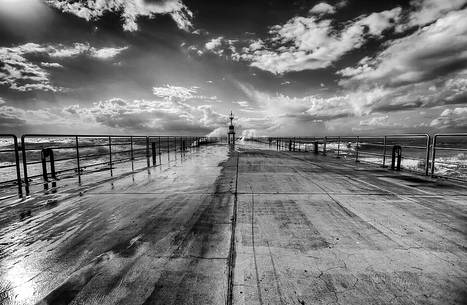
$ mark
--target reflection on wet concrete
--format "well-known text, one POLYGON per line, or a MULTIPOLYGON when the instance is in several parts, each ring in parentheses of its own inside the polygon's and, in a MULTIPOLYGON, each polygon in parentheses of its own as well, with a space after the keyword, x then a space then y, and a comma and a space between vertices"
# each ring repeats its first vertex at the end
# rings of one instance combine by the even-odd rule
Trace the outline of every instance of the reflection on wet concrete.
MULTIPOLYGON (((222 178, 221 170, 228 160, 229 152, 226 146, 213 146, 208 148, 202 148, 197 152, 175 162, 105 183, 64 200, 56 199, 52 205, 46 203, 52 199, 32 200, 13 210, 26 209, 30 214, 16 220, 1 228, 1 294, 5 304, 30 304, 41 300, 45 304, 92 303, 104 295, 112 305, 119 300, 125 304, 124 299, 137 303, 144 303, 144 299, 150 296, 167 266, 172 264, 174 259, 190 260, 190 258, 222 259, 225 268, 229 245, 222 240, 229 240, 229 225, 231 210, 229 181, 222 178)), ((222 283, 225 278, 222 273, 217 280, 222 283)))

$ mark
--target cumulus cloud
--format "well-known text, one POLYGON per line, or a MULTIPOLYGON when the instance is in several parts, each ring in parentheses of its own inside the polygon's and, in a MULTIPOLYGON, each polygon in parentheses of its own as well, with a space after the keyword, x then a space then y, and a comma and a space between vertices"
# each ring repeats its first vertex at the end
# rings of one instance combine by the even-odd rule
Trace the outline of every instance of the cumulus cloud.
POLYGON ((467 9, 459 11, 454 11, 439 19, 434 23, 418 30, 409 36, 389 42, 386 49, 372 58, 363 58, 356 67, 349 67, 341 70, 337 73, 345 77, 340 83, 345 86, 358 85, 365 83, 395 85, 424 81, 446 75, 467 68, 467 9))
POLYGON ((335 7, 324 2, 323 2, 316 4, 314 7, 310 9, 310 13, 315 14, 321 15, 324 14, 334 14, 336 10, 335 11, 335 7))
POLYGON ((182 101, 195 99, 198 100, 217 100, 217 96, 211 96, 197 95, 199 87, 193 86, 188 88, 179 86, 173 86, 168 84, 164 87, 153 87, 153 94, 159 97, 162 97, 171 100, 182 100, 182 101))
POLYGON ((105 130, 115 133, 176 134, 180 133, 205 135, 217 128, 226 126, 228 119, 226 115, 218 113, 211 105, 205 105, 193 106, 178 100, 127 100, 119 98, 112 98, 107 100, 96 102, 89 105, 75 104, 62 107, 45 108, 38 110, 27 110, 14 106, 8 105, 0 99, 0 127, 10 130, 26 129, 32 126, 51 126, 55 129, 66 130, 78 126, 82 129, 95 130, 105 130))
POLYGON ((58 45, 48 44, 50 45, 42 45, 34 43, 28 43, 14 47, 0 47, 0 84, 5 85, 14 90, 23 91, 27 91, 38 90, 56 92, 65 89, 51 84, 49 78, 49 72, 43 68, 59 68, 64 67, 60 64, 55 62, 34 62, 27 57, 34 54, 50 59, 62 59, 80 55, 84 55, 103 60, 113 58, 128 47, 114 48, 95 48, 86 43, 76 43, 70 46, 58 45))
POLYGON ((389 117, 390 116, 386 115, 384 116, 380 116, 374 117, 364 120, 360 121, 360 126, 378 127, 386 125, 389 117))
POLYGON ((446 109, 441 113, 439 117, 433 120, 430 124, 430 126, 444 129, 447 128, 467 128, 467 107, 460 107, 462 108, 446 109))
POLYGON ((21 46, 14 48, 6 48, 4 47, 0 48, 0 84, 5 85, 14 90, 23 91, 39 90, 50 91, 58 91, 58 88, 50 84, 48 77, 49 73, 40 66, 29 61, 25 56, 28 52, 21 46))
POLYGON ((102 17, 107 12, 120 13, 123 20, 123 29, 126 31, 136 31, 138 28, 137 19, 141 16, 152 18, 158 15, 170 15, 180 29, 188 31, 192 26, 191 20, 192 16, 192 12, 183 4, 181 0, 165 0, 153 2, 141 0, 109 0, 105 1, 97 0, 93 0, 78 2, 71 0, 45 0, 48 4, 64 12, 73 14, 88 21, 102 17))
POLYGON ((51 68, 63 68, 63 66, 61 64, 53 62, 41 62, 41 66, 51 68))
POLYGON ((440 17, 453 10, 457 10, 464 6, 467 2, 466 0, 448 0, 450 1, 442 0, 414 0, 410 2, 414 8, 414 10, 409 16, 409 20, 408 24, 403 26, 402 29, 406 28, 408 26, 423 26, 437 20, 440 17))
POLYGON ((249 48, 243 48, 239 58, 250 62, 252 66, 277 74, 293 71, 298 71, 325 68, 351 50, 359 48, 367 41, 369 37, 380 38, 385 30, 393 28, 401 13, 401 8, 398 7, 394 9, 360 16, 346 25, 340 32, 333 27, 333 21, 329 19, 319 20, 316 16, 304 17, 294 17, 282 25, 273 26, 270 30, 271 37, 265 42, 261 41, 253 42, 249 48))
POLYGON ((195 93, 197 93, 197 91, 198 87, 194 87, 188 88, 177 86, 172 86, 167 84, 165 87, 153 87, 153 94, 160 97, 165 97, 170 99, 174 98, 185 99, 189 99, 193 98, 195 93))
POLYGON ((381 87, 344 89, 333 95, 311 95, 298 98, 280 94, 273 95, 259 91, 250 86, 240 84, 240 88, 255 104, 256 109, 252 113, 261 113, 273 122, 278 122, 283 125, 299 121, 312 123, 319 121, 325 122, 343 118, 357 118, 374 115, 371 120, 362 120, 360 126, 376 125, 385 121, 381 118, 388 116, 388 113, 393 113, 418 109, 430 109, 438 107, 446 107, 450 105, 460 105, 467 104, 467 74, 461 73, 448 78, 397 87, 381 87))
POLYGON ((234 60, 238 60, 239 53, 237 51, 237 47, 234 45, 239 41, 236 39, 224 39, 224 37, 220 36, 221 37, 214 38, 207 42, 204 46, 205 51, 216 54, 216 55, 221 56, 226 55, 228 58, 229 56, 234 60))
POLYGON ((46 108, 36 110, 30 109, 24 109, 9 105, 4 102, 0 107, 0 129, 14 133, 21 132, 32 126, 37 128, 37 126, 50 123, 55 124, 63 124, 63 126, 68 126, 73 119, 71 116, 68 120, 58 113, 53 113, 50 109, 46 108))
POLYGON ((342 117, 354 116, 358 116, 371 113, 376 105, 380 103, 388 93, 385 89, 380 88, 376 88, 372 90, 349 92, 326 97, 313 95, 298 98, 280 94, 272 95, 241 84, 240 86, 247 96, 257 103, 261 110, 265 111, 266 115, 277 120, 286 120, 291 119, 311 122, 312 121, 330 120, 342 117))
POLYGON ((220 37, 211 39, 210 41, 205 44, 205 48, 208 50, 212 50, 221 46, 223 37, 222 36, 220 37))
POLYGON ((98 102, 89 107, 69 107, 66 111, 94 121, 104 126, 122 130, 122 131, 157 132, 180 132, 207 133, 224 124, 227 117, 214 111, 210 105, 192 106, 182 102, 169 100, 157 101, 138 100, 128 101, 118 98, 98 102))

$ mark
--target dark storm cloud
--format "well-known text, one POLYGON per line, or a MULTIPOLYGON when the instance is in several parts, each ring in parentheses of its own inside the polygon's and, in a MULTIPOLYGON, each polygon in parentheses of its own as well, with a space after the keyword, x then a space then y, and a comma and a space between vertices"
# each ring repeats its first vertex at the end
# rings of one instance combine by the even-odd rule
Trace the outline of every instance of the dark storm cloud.
POLYGON ((341 69, 338 74, 344 77, 340 83, 345 86, 359 86, 363 84, 376 83, 392 86, 398 86, 410 83, 417 83, 441 77, 467 68, 467 26, 467 9, 451 12, 434 23, 419 30, 408 36, 387 43, 387 48, 373 58, 363 58, 357 67, 341 69))
POLYGON ((76 57, 80 55, 84 55, 101 60, 105 60, 114 57, 128 47, 116 48, 109 47, 97 49, 86 43, 76 43, 71 46, 55 45, 41 45, 33 43, 27 43, 13 47, 0 47, 0 85, 5 85, 11 89, 21 91, 29 91, 38 90, 55 92, 64 90, 64 88, 53 85, 49 78, 50 72, 47 70, 52 68, 63 67, 60 63, 54 62, 69 58, 76 57), (44 60, 50 60, 45 63, 44 60))

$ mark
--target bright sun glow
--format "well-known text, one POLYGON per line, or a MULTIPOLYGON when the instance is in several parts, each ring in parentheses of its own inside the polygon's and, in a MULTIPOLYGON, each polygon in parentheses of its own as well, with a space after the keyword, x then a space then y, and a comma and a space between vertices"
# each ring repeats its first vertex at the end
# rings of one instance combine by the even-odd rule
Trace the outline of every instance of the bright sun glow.
POLYGON ((16 20, 20 20, 22 18, 31 18, 35 19, 39 17, 43 17, 44 14, 48 8, 45 4, 38 0, 0 0, 0 16, 10 19, 16 20))

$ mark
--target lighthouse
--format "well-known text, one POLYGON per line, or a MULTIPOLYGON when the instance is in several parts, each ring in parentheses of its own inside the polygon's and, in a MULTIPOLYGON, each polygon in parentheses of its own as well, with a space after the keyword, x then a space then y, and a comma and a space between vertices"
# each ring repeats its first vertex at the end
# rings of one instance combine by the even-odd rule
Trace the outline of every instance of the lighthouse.
POLYGON ((233 122, 234 117, 232 111, 229 118, 230 119, 230 123, 228 133, 228 144, 235 145, 235 132, 233 122))

